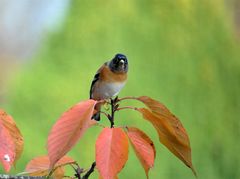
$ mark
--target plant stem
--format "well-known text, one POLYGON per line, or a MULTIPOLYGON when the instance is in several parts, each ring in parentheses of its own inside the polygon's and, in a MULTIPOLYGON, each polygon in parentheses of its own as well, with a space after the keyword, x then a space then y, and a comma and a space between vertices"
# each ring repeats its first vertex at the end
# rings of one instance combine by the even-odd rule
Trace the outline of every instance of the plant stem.
POLYGON ((75 177, 79 179, 83 179, 81 177, 81 175, 84 171, 84 169, 80 168, 80 167, 76 162, 75 166, 76 164, 76 169, 72 164, 72 166, 76 173, 75 172, 75 177))
POLYGON ((118 99, 118 97, 114 98, 116 99, 111 99, 110 106, 111 104, 111 115, 109 114, 104 113, 104 116, 105 114, 108 118, 110 122, 110 127, 113 128, 114 126, 114 115, 116 111, 119 111, 124 109, 128 109, 137 110, 138 108, 130 106, 127 106, 119 108, 119 106, 118 102, 123 101, 121 100, 131 99, 135 99, 135 100, 138 98, 134 97, 129 96, 131 97, 126 97, 118 99))
POLYGON ((108 119, 108 114, 106 112, 100 111, 100 113, 104 114, 108 119))
POLYGON ((118 104, 118 97, 117 97, 114 99, 111 98, 111 103, 110 101, 111 109, 111 114, 107 114, 107 116, 110 122, 110 127, 113 128, 114 126, 114 115, 117 110, 119 105, 118 104))
POLYGON ((114 118, 115 108, 114 110, 115 106, 115 103, 113 99, 111 99, 111 114, 110 118, 111 128, 115 127, 114 126, 114 118))
POLYGON ((83 179, 88 179, 88 178, 91 174, 92 172, 93 174, 96 164, 96 162, 94 161, 91 166, 90 168, 82 178, 83 179))

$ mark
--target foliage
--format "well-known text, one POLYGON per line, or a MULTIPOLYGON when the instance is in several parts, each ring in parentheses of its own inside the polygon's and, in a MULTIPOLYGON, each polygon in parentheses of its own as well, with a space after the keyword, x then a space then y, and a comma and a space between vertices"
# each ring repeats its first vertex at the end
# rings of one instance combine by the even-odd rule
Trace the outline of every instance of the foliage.
POLYGON ((137 128, 133 127, 127 127, 127 134, 130 141, 134 149, 135 153, 140 161, 145 171, 147 177, 148 179, 148 175, 149 169, 153 167, 154 166, 154 162, 156 155, 156 151, 154 145, 154 144, 152 141, 144 132, 137 128))
MULTIPOLYGON (((48 156, 40 156, 32 159, 27 165, 25 170, 26 172, 21 173, 23 174, 27 174, 30 176, 47 176, 51 167, 50 166, 50 161, 48 156)), ((64 166, 67 165, 72 164, 70 165, 76 164, 76 160, 75 162, 72 158, 65 156, 63 156, 55 165, 53 169, 53 176, 55 179, 58 178, 60 179, 64 177, 64 166)))
MULTIPOLYGON (((159 134, 160 142, 164 144, 169 150, 186 164, 196 174, 191 161, 191 150, 188 136, 180 121, 163 105, 157 101, 145 96, 137 98, 133 97, 127 97, 120 99, 116 98, 109 103, 108 101, 97 101, 90 99, 79 103, 75 105, 62 115, 58 121, 54 125, 48 137, 47 147, 48 151, 48 156, 37 157, 31 160, 26 167, 26 174, 33 176, 45 176, 54 174, 54 178, 64 178, 64 166, 76 164, 77 168, 72 167, 76 172, 75 177, 81 179, 84 172, 74 160, 65 156, 80 139, 89 127, 98 124, 92 118, 95 112, 94 108, 97 103, 106 103, 111 105, 111 114, 101 111, 107 118, 110 123, 110 128, 104 127, 96 142, 95 156, 96 166, 100 174, 101 178, 108 179, 112 179, 117 178, 118 173, 123 169, 128 159, 128 137, 131 142, 136 154, 140 161, 145 171, 147 178, 149 169, 153 167, 156 154, 155 148, 151 139, 143 132, 140 129, 131 127, 115 127, 115 112, 122 110, 131 109, 141 112, 146 119, 151 122, 159 134), (142 101, 150 110, 143 108, 139 108, 128 106, 124 107, 120 107, 120 102, 127 99, 133 99, 142 101), (125 133, 123 129, 127 130, 125 133)), ((0 123, 0 129, 2 128, 0 137, 0 141, 7 140, 1 144, 1 158, 7 154, 10 158, 10 161, 3 160, 2 162, 7 172, 9 171, 11 166, 19 156, 17 152, 22 151, 22 147, 17 139, 22 137, 13 120, 6 114, 2 111, 1 119, 6 123, 0 123), (14 136, 12 139, 7 135, 14 131, 18 131, 14 136), (7 124, 10 122, 14 124, 11 125, 7 124), (10 120, 6 120, 8 117, 10 120), (11 165, 5 165, 9 163, 11 165)), ((94 166, 82 177, 87 178, 94 170, 94 166)))
POLYGON ((21 155, 23 150, 23 146, 24 144, 22 135, 15 122, 10 115, 9 115, 4 111, 1 108, 0 111, 0 158, 0 162, 2 163, 5 170, 5 171, 9 172, 12 166, 14 165, 21 155))
POLYGON ((126 135, 122 129, 120 128, 104 128, 98 138, 96 142, 96 164, 100 174, 104 179, 113 179, 118 176, 117 175, 122 169, 126 163, 128 159, 128 140, 126 135))
MULTIPOLYGON (((111 98, 111 114, 109 114, 102 112, 110 122, 110 128, 104 127, 96 142, 95 156, 96 166, 100 173, 100 176, 105 179, 114 179, 122 169, 128 159, 128 142, 127 137, 128 135, 140 160, 145 170, 147 178, 149 168, 153 166, 154 160, 151 160, 155 158, 155 148, 152 147, 153 143, 149 137, 138 129, 136 128, 127 128, 127 136, 121 128, 114 128, 115 120, 115 112, 127 109, 132 109, 141 112, 145 118, 151 122, 159 134, 160 142, 167 146, 170 151, 180 159, 189 167, 190 167, 196 176, 196 173, 193 167, 191 157, 191 150, 188 136, 180 121, 163 105, 157 101, 145 96, 137 98, 133 97, 127 97, 120 99, 117 98, 113 100, 111 98), (150 110, 143 108, 137 108, 129 106, 125 107, 120 107, 120 102, 127 99, 134 99, 139 100, 146 104, 150 110), (149 143, 152 151, 152 155, 147 155, 146 150, 141 150, 144 148, 149 148, 149 143), (138 133, 138 137, 132 135, 134 131, 138 133), (148 165, 146 161, 151 161, 153 163, 148 165), (144 138, 139 135, 140 133, 144 138), (141 142, 139 144, 139 138, 141 142)), ((53 168, 56 163, 72 148, 90 126, 96 124, 96 122, 92 122, 91 118, 94 114, 94 108, 97 103, 102 103, 102 101, 95 101, 90 99, 79 103, 63 114, 53 127, 48 138, 48 153, 50 160, 50 168, 53 168)))
POLYGON ((91 120, 96 102, 93 100, 87 100, 89 101, 82 102, 78 104, 73 107, 68 111, 62 115, 60 119, 53 127, 49 135, 48 140, 48 144, 47 148, 48 150, 48 154, 50 158, 50 168, 52 168, 56 162, 62 158, 76 143, 90 126, 95 124, 95 121, 91 120))
MULTIPOLYGON (((23 171, 28 161, 35 156, 46 153, 45 148, 46 139, 49 131, 59 114, 71 105, 88 96, 90 82, 97 67, 112 54, 119 52, 126 54, 129 58, 130 67, 128 83, 122 91, 120 96, 148 94, 153 97, 158 98, 180 117, 181 121, 188 130, 194 152, 193 159, 199 178, 223 179, 234 178, 240 178, 240 155, 237 155, 240 150, 239 139, 239 122, 240 60, 239 43, 235 36, 231 17, 232 13, 226 5, 226 1, 194 1, 190 0, 170 1, 136 1, 123 1, 102 2, 94 1, 74 1, 62 30, 54 34, 45 41, 39 54, 35 56, 34 61, 27 65, 17 72, 8 88, 10 93, 3 108, 13 115, 25 139, 24 153, 18 163, 16 172, 23 171)), ((149 178, 194 178, 191 173, 159 144, 155 142, 155 147, 158 152, 154 167, 149 173, 149 178)), ((100 128, 93 126, 69 154, 83 166, 90 166, 89 160, 94 161, 94 145, 92 140, 96 140, 97 136, 100 132, 100 128), (85 146, 84 151, 81 146, 85 146)), ((140 114, 129 111, 129 113, 117 113, 118 125, 136 126, 149 135, 153 141, 159 140, 152 128, 151 124, 143 120, 137 120, 140 114)), ((124 170, 119 174, 119 178, 144 178, 144 172, 138 162, 138 158, 130 154, 124 170)), ((93 173, 93 178, 99 177, 93 173)), ((130 148, 129 154, 134 151, 130 148)))

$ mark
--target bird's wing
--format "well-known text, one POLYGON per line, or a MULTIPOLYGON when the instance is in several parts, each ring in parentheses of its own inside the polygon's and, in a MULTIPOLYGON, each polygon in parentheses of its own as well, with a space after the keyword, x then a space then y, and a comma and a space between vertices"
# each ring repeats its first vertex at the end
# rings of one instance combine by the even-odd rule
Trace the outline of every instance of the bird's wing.
POLYGON ((100 78, 100 75, 101 71, 104 67, 105 66, 106 66, 108 62, 105 62, 98 70, 95 75, 92 81, 90 89, 90 99, 92 99, 92 95, 94 88, 94 87, 96 83, 100 78))
POLYGON ((92 99, 92 95, 94 86, 97 81, 99 80, 100 75, 101 74, 97 72, 95 75, 93 80, 92 81, 90 91, 90 99, 92 99))

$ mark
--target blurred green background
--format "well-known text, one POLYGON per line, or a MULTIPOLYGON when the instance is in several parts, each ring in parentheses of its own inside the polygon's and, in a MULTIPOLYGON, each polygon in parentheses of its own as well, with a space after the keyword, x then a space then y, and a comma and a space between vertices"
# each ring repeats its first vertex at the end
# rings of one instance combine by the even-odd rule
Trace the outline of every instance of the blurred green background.
MULTIPOLYGON (((204 1, 181 0, 176 1, 138 0, 99 1, 72 1, 69 7, 68 14, 59 30, 51 33, 42 41, 38 52, 33 55, 32 60, 24 63, 21 67, 14 70, 14 74, 7 83, 6 100, 1 102, 1 107, 14 117, 25 139, 25 147, 16 169, 12 169, 12 173, 17 173, 23 171, 27 162, 36 156, 46 154, 46 140, 51 127, 63 112, 76 103, 89 97, 89 88, 94 75, 99 66, 104 62, 111 59, 117 53, 122 53, 128 56, 130 66, 128 83, 122 91, 119 97, 148 95, 162 102, 176 115, 180 118, 190 137, 193 162, 199 178, 208 179, 234 179, 240 178, 240 145, 239 141, 240 131, 240 101, 239 97, 240 85, 240 43, 233 16, 232 1, 204 1)), ((143 120, 139 114, 133 111, 125 111, 117 114, 117 125, 134 125, 145 131, 155 142, 157 155, 154 168, 149 173, 150 178, 171 179, 177 178, 186 179, 195 178, 190 170, 164 147, 159 143, 157 134, 149 123, 143 120)), ((101 129, 93 126, 68 155, 79 161, 80 166, 88 168, 94 159, 94 143, 101 129)), ((145 178, 144 171, 131 148, 129 155, 129 159, 118 178, 145 178)), ((128 101, 126 105, 140 105, 140 103, 128 101)), ((97 171, 90 178, 98 178, 97 171)), ((0 168, 0 173, 4 172, 0 168)))

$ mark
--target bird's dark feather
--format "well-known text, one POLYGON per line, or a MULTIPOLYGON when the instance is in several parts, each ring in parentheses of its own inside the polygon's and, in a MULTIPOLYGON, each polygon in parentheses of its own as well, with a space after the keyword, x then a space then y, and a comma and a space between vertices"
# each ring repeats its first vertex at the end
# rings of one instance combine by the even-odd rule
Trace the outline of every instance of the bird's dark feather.
POLYGON ((90 99, 92 99, 92 95, 93 89, 94 84, 99 80, 100 74, 101 73, 96 73, 93 80, 91 84, 90 93, 90 99))

